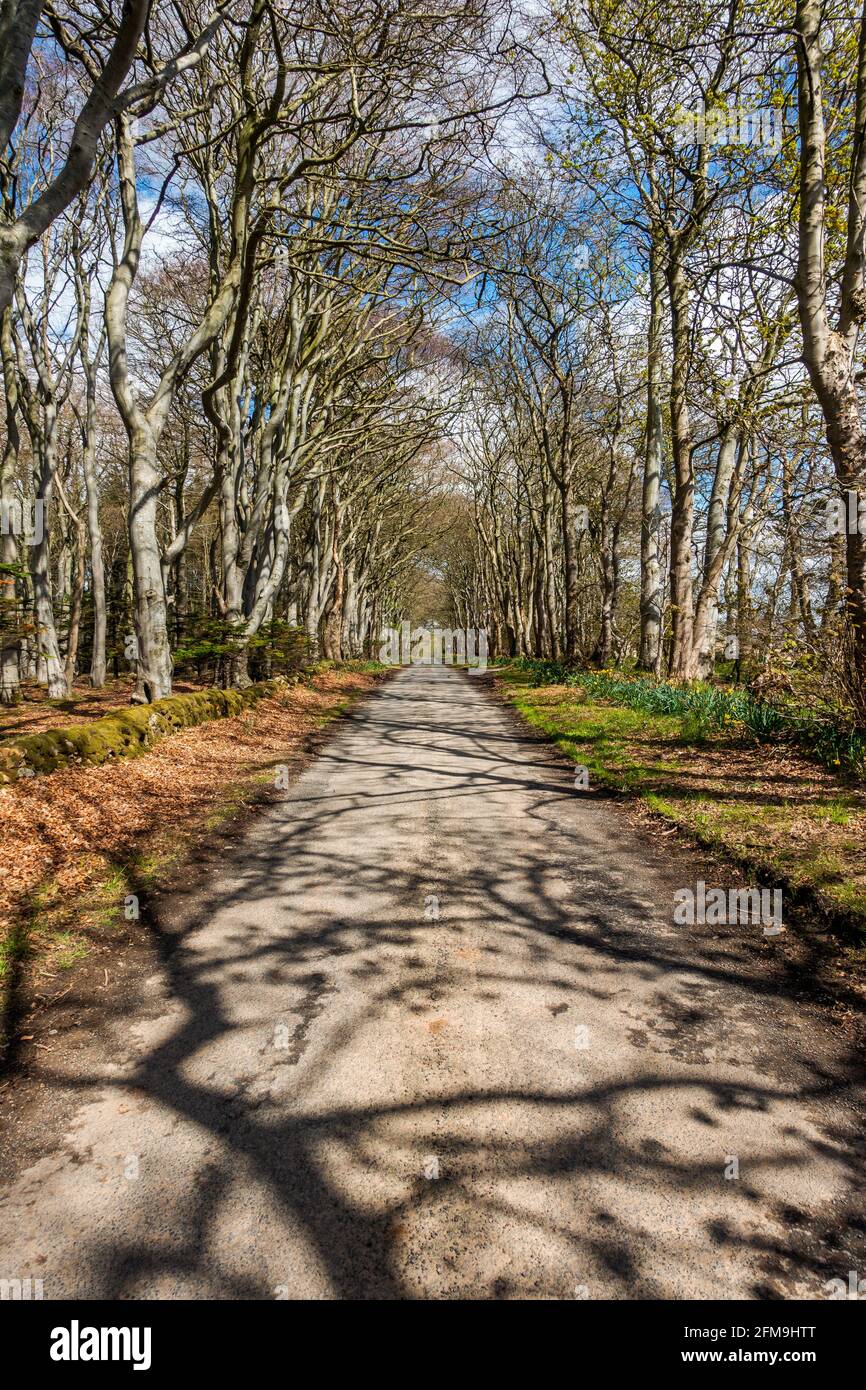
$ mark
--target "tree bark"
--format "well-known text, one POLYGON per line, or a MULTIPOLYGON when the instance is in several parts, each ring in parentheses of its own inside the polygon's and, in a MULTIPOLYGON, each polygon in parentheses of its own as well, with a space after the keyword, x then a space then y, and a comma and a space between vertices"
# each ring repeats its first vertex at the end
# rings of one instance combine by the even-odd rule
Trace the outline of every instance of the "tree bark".
POLYGON ((157 443, 146 424, 142 421, 132 434, 129 462, 129 492, 128 525, 133 576, 133 607, 137 646, 135 687, 132 698, 134 703, 147 703, 171 695, 172 664, 167 623, 167 608, 157 524, 159 492, 161 477, 156 458, 157 443))
POLYGON ((669 671, 674 678, 685 679, 691 662, 693 630, 692 538, 694 510, 694 481, 691 428, 687 394, 690 347, 688 317, 688 293, 684 270, 677 255, 671 254, 667 269, 672 338, 671 418, 674 489, 671 525, 670 590, 672 646, 669 671))
POLYGON ((641 529, 641 569, 639 669, 651 671, 656 670, 661 639, 662 609, 662 582, 658 540, 660 488, 664 441, 661 396, 662 352, 662 304, 663 282, 660 263, 661 256, 654 237, 650 255, 650 297, 647 354, 647 394, 641 529))
MULTIPOLYGON (((861 14, 847 219, 847 240, 841 280, 840 306, 836 322, 831 324, 828 306, 825 255, 826 221, 826 137, 821 74, 823 56, 819 41, 822 7, 820 0, 796 0, 796 38, 800 148, 798 257, 796 288, 806 367, 823 413, 826 435, 843 500, 849 490, 866 498, 866 446, 855 380, 857 338, 866 316, 866 286, 864 282, 864 237, 866 233, 866 13, 861 14)), ((855 667, 860 680, 866 684, 866 536, 856 527, 846 533, 846 611, 855 667)))
POLYGON ((6 308, 0 318, 0 342, 5 390, 6 435, 0 467, 0 506, 4 523, 0 529, 0 704, 11 705, 17 703, 20 693, 19 646, 16 636, 18 610, 16 573, 19 562, 18 543, 12 524, 14 514, 20 442, 18 428, 18 395, 16 366, 11 338, 11 308, 6 308), (9 634, 3 642, 1 635, 5 633, 9 634))

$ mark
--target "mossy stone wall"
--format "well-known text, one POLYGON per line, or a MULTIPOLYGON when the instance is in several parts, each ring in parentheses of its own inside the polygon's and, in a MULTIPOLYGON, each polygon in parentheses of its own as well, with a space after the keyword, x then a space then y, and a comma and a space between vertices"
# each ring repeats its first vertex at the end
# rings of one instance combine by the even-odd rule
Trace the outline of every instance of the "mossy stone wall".
POLYGON ((34 775, 43 775, 69 765, 98 765, 113 759, 129 758, 143 754, 162 738, 184 728, 235 715, 264 697, 276 695, 287 687, 286 679, 279 678, 251 685, 244 690, 215 688, 182 695, 173 695, 145 706, 135 706, 121 710, 87 724, 47 730, 0 745, 0 786, 34 775))

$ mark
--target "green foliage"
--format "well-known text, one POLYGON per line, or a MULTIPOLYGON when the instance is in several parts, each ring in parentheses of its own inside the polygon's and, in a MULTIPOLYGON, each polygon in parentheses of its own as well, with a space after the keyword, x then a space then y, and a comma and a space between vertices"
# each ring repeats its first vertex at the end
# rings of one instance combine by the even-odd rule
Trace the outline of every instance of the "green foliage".
POLYGON ((305 664, 308 653, 308 638, 304 629, 274 618, 270 623, 264 625, 249 643, 251 673, 258 679, 279 675, 290 675, 300 670, 305 664))
POLYGON ((24 581, 26 570, 23 565, 16 563, 0 563, 0 648, 12 647, 34 631, 33 624, 22 618, 16 590, 18 585, 24 581))
POLYGON ((566 683, 567 677, 571 674, 569 669, 563 663, 551 660, 543 660, 526 657, 517 657, 513 664, 516 669, 530 673, 529 685, 534 688, 546 685, 566 683))
POLYGON ((866 921, 866 894, 862 880, 862 843, 853 830, 863 815, 864 794, 859 788, 837 789, 830 800, 814 796, 820 789, 804 769, 766 784, 764 796, 750 795, 764 759, 748 753, 729 768, 710 759, 696 783, 690 749, 677 736, 689 715, 652 714, 620 705, 605 697, 586 699, 579 680, 555 692, 535 691, 513 670, 504 679, 507 694, 529 724, 548 735, 564 754, 590 771, 590 786, 638 796, 647 807, 677 825, 700 845, 713 848, 749 870, 769 875, 771 881, 810 904, 819 916, 829 915, 844 932, 855 931, 858 944, 866 921))
POLYGON ((710 732, 710 724, 703 712, 690 712, 683 716, 681 725, 682 729, 682 737, 688 744, 700 744, 706 742, 710 732))
POLYGON ((387 673, 394 669, 375 659, 361 658, 352 658, 339 663, 338 669, 342 672, 376 675, 387 673))
POLYGON ((683 737, 690 742, 703 742, 713 729, 747 734, 761 742, 789 742, 832 770, 861 778, 866 777, 866 732, 838 711, 821 714, 782 706, 765 699, 758 699, 746 689, 727 689, 699 683, 680 685, 654 681, 648 677, 622 675, 616 672, 573 672, 560 663, 523 657, 514 662, 515 668, 528 673, 530 687, 559 684, 582 688, 590 698, 608 700, 651 715, 677 715, 683 718, 683 737))
MULTIPOLYGON (((606 672, 582 672, 566 675, 561 683, 582 688, 590 698, 607 700, 650 714, 684 716, 683 735, 693 741, 702 741, 712 728, 747 733, 760 742, 784 741, 794 745, 832 770, 863 778, 866 774, 866 731, 845 723, 841 716, 822 717, 811 712, 787 708, 756 698, 747 690, 720 689, 700 684, 682 685, 659 683, 644 677, 626 677, 606 672)), ((552 683, 540 678, 533 684, 552 683)))
POLYGON ((221 618, 193 615, 185 619, 180 640, 173 653, 175 675, 204 679, 210 677, 216 681, 229 675, 232 661, 247 650, 250 674, 254 680, 292 674, 302 668, 307 652, 307 636, 303 629, 277 619, 263 625, 254 636, 246 638, 241 624, 233 624, 221 618))

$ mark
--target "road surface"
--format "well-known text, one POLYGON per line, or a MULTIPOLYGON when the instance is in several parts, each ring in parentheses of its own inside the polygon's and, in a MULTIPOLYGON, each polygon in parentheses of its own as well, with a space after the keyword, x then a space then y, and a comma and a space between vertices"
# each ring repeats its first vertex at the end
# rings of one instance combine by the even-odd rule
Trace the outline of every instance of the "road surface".
POLYGON ((861 1230, 863 1159, 847 1044, 786 982, 759 930, 673 926, 673 893, 696 868, 658 832, 634 830, 615 803, 575 790, 573 772, 491 697, 478 678, 441 668, 409 667, 357 709, 283 799, 251 821, 204 888, 176 897, 159 921, 162 961, 81 1090, 73 1121, 55 1149, 3 1188, 0 1221, 1 1274, 42 1277, 45 1296, 176 1298, 652 1298, 823 1297, 827 1279, 847 1276, 861 1230))

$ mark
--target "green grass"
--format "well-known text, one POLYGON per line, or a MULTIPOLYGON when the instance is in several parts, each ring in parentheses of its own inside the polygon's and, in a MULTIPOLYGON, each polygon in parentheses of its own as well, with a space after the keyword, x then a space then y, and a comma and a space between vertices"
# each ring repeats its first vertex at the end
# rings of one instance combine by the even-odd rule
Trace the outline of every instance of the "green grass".
POLYGON ((833 787, 829 774, 787 754, 777 776, 773 769, 774 749, 758 746, 744 735, 742 725, 714 726, 692 714, 650 712, 593 698, 583 682, 555 685, 534 683, 532 672, 517 666, 501 670, 502 688, 528 724, 548 737, 567 757, 588 769, 591 786, 637 797, 648 810, 679 827, 695 841, 760 874, 776 885, 816 895, 816 904, 846 918, 859 934, 866 930, 866 793, 856 786, 833 787))
POLYGON ((626 789, 637 790, 671 770, 674 766, 660 756, 656 743, 677 740, 681 735, 680 720, 675 717, 656 716, 650 719, 633 710, 587 704, 572 696, 553 706, 546 703, 542 695, 518 685, 513 700, 527 722, 552 738, 553 742, 575 761, 587 767, 595 783, 616 790, 626 789), (640 744, 640 750, 635 752, 634 743, 640 744))
POLYGON ((753 696, 747 688, 714 686, 703 682, 677 684, 658 682, 646 676, 626 675, 613 671, 573 671, 556 662, 519 658, 514 665, 530 686, 562 685, 581 689, 594 701, 610 702, 651 715, 681 714, 684 739, 693 744, 705 743, 715 730, 735 730, 763 743, 783 742, 797 748, 835 773, 866 781, 866 730, 858 727, 849 711, 828 705, 819 709, 802 708, 792 701, 773 702, 753 696))
POLYGON ((392 669, 392 668, 375 659, 358 659, 347 660, 337 664, 337 670, 374 675, 384 673, 392 669))
POLYGON ((85 942, 71 931, 63 931, 55 934, 53 943, 55 948, 54 962, 59 969, 71 969, 77 961, 84 958, 87 953, 87 947, 85 942))
POLYGON ((24 961, 31 952, 32 948, 27 927, 21 923, 15 923, 0 941, 0 981, 4 980, 17 962, 24 961))

